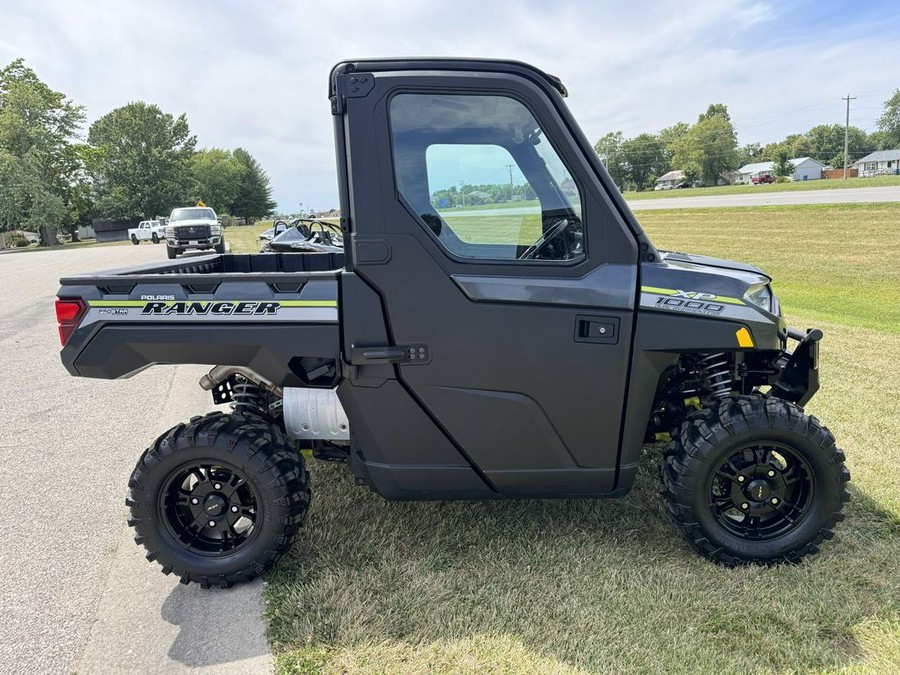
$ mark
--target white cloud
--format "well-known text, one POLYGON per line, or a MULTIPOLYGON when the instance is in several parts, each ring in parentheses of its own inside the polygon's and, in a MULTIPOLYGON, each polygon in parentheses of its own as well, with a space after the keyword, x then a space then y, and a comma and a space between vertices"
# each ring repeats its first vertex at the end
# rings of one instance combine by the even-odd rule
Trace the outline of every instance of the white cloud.
POLYGON ((727 103, 743 142, 774 140, 817 123, 842 121, 841 97, 848 92, 871 92, 869 99, 860 96, 858 125, 871 127, 880 103, 897 84, 864 34, 878 24, 842 27, 845 37, 835 41, 791 26, 779 6, 734 0, 695 0, 690 3, 652 1, 619 3, 578 0, 499 2, 464 0, 440 5, 403 0, 386 3, 356 0, 317 2, 160 1, 143 3, 0 0, 0 64, 22 55, 46 82, 87 106, 91 121, 129 100, 147 100, 174 114, 185 112, 201 146, 246 147, 269 171, 280 207, 291 211, 301 202, 321 209, 336 205, 332 121, 326 96, 328 71, 335 62, 351 57, 429 55, 482 56, 525 60, 561 77, 571 91, 570 105, 591 140, 616 128, 630 134, 656 130, 680 120, 691 121, 713 101, 727 103))

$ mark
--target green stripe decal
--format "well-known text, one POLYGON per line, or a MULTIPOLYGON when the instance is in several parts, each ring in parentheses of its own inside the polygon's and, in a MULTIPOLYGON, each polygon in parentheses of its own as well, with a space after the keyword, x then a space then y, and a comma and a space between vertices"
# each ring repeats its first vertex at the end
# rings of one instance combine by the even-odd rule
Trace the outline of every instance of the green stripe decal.
MULTIPOLYGON (((667 296, 674 296, 679 294, 679 291, 674 289, 669 289, 647 286, 641 286, 641 292, 667 296)), ((711 298, 705 298, 702 300, 711 302, 738 305, 745 305, 744 301, 740 299, 710 294, 714 296, 711 298)), ((690 300, 695 298, 684 298, 690 300)))

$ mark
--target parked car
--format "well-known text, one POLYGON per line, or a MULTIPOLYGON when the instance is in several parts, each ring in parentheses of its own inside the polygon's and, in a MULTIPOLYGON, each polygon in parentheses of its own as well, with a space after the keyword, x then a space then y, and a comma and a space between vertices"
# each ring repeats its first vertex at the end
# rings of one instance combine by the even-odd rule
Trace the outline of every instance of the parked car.
POLYGON ((169 259, 174 259, 180 254, 188 250, 204 250, 213 249, 218 253, 225 253, 225 245, 222 225, 218 221, 217 217, 213 209, 208 207, 187 207, 174 209, 169 218, 165 232, 167 243, 167 253, 169 259))
POLYGON ((754 176, 751 178, 752 184, 766 184, 775 183, 777 179, 774 175, 768 174, 764 174, 762 175, 754 176))
POLYGON ((128 234, 129 238, 134 245, 139 245, 141 241, 152 241, 153 244, 158 244, 160 240, 165 238, 165 226, 158 220, 146 220, 140 222, 137 228, 132 228, 128 229, 128 234))
POLYGON ((264 241, 261 252, 298 252, 296 251, 342 253, 344 249, 341 229, 337 224, 311 219, 300 218, 291 222, 288 228, 270 241, 264 241))

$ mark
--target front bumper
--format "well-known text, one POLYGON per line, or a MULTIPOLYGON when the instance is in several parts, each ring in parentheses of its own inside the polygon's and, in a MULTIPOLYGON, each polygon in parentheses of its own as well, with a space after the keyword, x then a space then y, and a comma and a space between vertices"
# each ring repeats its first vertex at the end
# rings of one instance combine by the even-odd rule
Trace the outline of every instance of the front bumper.
POLYGON ((196 249, 205 249, 212 248, 218 245, 222 242, 223 237, 220 235, 194 240, 180 240, 176 238, 167 239, 167 245, 171 247, 183 250, 196 249))
POLYGON ((778 363, 781 373, 778 379, 772 386, 772 393, 780 398, 794 402, 801 406, 805 405, 819 389, 819 342, 823 336, 822 331, 817 329, 809 329, 805 332, 794 329, 788 328, 786 337, 799 342, 793 352, 784 352, 778 363))

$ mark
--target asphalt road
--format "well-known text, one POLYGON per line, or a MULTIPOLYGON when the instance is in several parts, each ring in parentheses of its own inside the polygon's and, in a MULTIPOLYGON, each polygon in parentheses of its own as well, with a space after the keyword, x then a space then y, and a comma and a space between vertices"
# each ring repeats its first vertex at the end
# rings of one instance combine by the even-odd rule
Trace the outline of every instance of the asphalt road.
POLYGON ((900 186, 886 186, 882 187, 814 190, 786 192, 767 192, 723 195, 632 200, 628 202, 631 210, 727 207, 850 203, 900 202, 900 186))
POLYGON ((61 365, 53 304, 60 276, 166 259, 163 246, 143 245, 0 254, 0 483, 0 571, 0 673, 80 673, 271 672, 272 664, 261 618, 263 608, 260 583, 223 591, 202 591, 159 573, 157 563, 148 563, 131 539, 124 502, 127 479, 141 451, 158 435, 177 422, 212 409, 212 402, 196 383, 204 367, 155 367, 126 380, 112 381, 72 378, 61 365))

